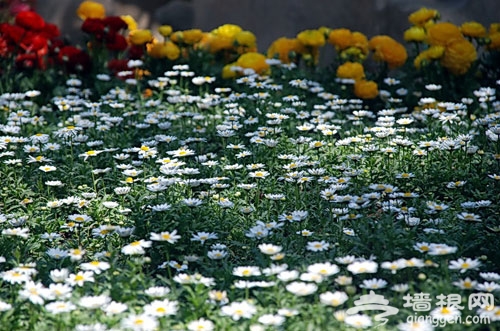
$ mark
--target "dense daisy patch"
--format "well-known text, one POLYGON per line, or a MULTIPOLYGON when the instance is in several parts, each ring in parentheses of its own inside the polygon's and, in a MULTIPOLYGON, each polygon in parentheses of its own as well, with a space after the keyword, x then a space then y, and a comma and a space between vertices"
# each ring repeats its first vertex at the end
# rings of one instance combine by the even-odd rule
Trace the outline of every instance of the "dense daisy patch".
MULTIPOLYGON (((0 206, 0 328, 19 330, 343 330, 363 329, 396 330, 482 330, 496 327, 500 318, 499 298, 500 282, 500 215, 500 103, 496 98, 500 85, 493 69, 481 79, 473 75, 475 59, 458 57, 455 49, 469 50, 470 38, 486 38, 474 23, 464 24, 460 30, 435 22, 438 12, 425 8, 409 16, 413 27, 404 34, 408 41, 429 43, 427 50, 415 53, 410 67, 404 65, 409 54, 391 37, 363 38, 362 34, 344 29, 303 31, 295 41, 281 38, 270 47, 270 57, 255 53, 253 35, 226 24, 203 38, 201 30, 174 32, 166 26, 159 31, 168 39, 159 46, 148 31, 135 29, 126 40, 118 33, 131 18, 106 18, 103 6, 86 0, 78 10, 86 29, 94 34, 96 25, 109 35, 96 34, 97 42, 143 48, 140 58, 122 59, 123 67, 96 55, 95 60, 103 61, 97 74, 72 70, 56 73, 63 83, 54 82, 49 72, 35 70, 30 83, 45 81, 47 85, 22 90, 8 74, 0 78, 0 172, 2 180, 0 206), (199 42, 213 48, 231 34, 239 39, 237 61, 228 63, 189 46, 199 42), (317 49, 326 43, 325 34, 343 61, 336 67, 316 68, 317 49), (370 72, 361 65, 370 49, 383 66, 370 72), (155 52, 169 59, 165 62, 150 62, 155 52), (442 36, 450 33, 458 38, 447 44, 442 36), (427 71, 416 78, 414 65, 427 71), (176 53, 176 43, 186 47, 176 53)), ((32 36, 54 30, 31 11, 15 21, 32 36)), ((67 53, 61 63, 87 65, 87 57, 78 57, 82 62, 68 61, 67 53)), ((0 26, 0 38, 16 28, 6 24, 0 26)))
MULTIPOLYGON (((276 64, 279 77, 247 75, 228 87, 207 88, 198 95, 197 74, 186 65, 172 67, 167 73, 195 77, 180 85, 161 75, 168 84, 145 99, 131 88, 112 88, 107 94, 89 97, 76 78, 69 80, 65 93, 39 105, 36 91, 1 94, 3 121, 0 140, 3 180, 1 234, 2 324, 22 328, 129 329, 287 329, 369 327, 377 324, 371 313, 346 314, 360 296, 373 289, 401 311, 384 327, 410 330, 406 317, 414 313, 403 307, 405 294, 426 293, 430 296, 455 294, 463 297, 476 292, 498 294, 498 252, 499 136, 499 107, 494 86, 474 90, 475 97, 456 102, 435 98, 435 87, 423 91, 417 108, 409 109, 395 97, 382 109, 370 108, 360 100, 342 98, 315 81, 304 79, 277 80, 295 74, 295 69, 276 64), (273 84, 283 85, 283 91, 274 91, 273 84)), ((456 310, 433 306, 432 314, 482 315, 494 323, 500 315, 496 306, 456 310)))

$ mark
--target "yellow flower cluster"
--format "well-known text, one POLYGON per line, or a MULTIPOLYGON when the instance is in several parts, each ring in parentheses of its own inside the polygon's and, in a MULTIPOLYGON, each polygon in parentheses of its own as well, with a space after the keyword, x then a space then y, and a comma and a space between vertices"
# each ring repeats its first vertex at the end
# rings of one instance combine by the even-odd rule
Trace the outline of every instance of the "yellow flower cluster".
POLYGON ((338 78, 343 79, 354 80, 354 94, 358 97, 364 99, 372 99, 378 96, 379 92, 377 83, 373 81, 366 80, 365 75, 364 68, 362 64, 358 62, 351 62, 349 61, 344 63, 337 68, 336 75, 338 78))
POLYGON ((478 45, 484 44, 484 41, 487 36, 487 32, 484 26, 477 22, 465 22, 460 26, 447 22, 437 22, 440 16, 437 10, 425 8, 421 9, 409 15, 409 22, 414 25, 404 32, 404 39, 409 42, 412 42, 426 46, 414 59, 414 66, 418 69, 435 61, 439 61, 439 64, 450 72, 455 75, 462 75, 468 72, 474 62, 478 57, 474 42, 478 45))
MULTIPOLYGON (((293 38, 284 37, 276 39, 267 50, 265 55, 257 52, 257 40, 254 34, 234 24, 224 24, 209 32, 198 29, 175 31, 168 25, 161 26, 157 31, 164 39, 159 41, 149 29, 138 29, 135 20, 129 16, 121 16, 128 26, 129 34, 127 40, 130 45, 142 47, 150 57, 157 59, 167 59, 174 61, 180 58, 188 58, 192 51, 201 51, 214 55, 214 61, 222 60, 225 65, 222 74, 225 78, 236 77, 240 74, 233 68, 252 69, 258 73, 265 73, 270 69, 265 57, 278 59, 283 63, 305 64, 307 66, 316 66, 319 61, 320 49, 328 43, 334 47, 340 63, 336 73, 338 78, 351 79, 355 82, 354 91, 361 98, 372 98, 378 95, 377 83, 366 80, 363 63, 371 53, 374 60, 385 64, 388 69, 394 69, 402 66, 407 62, 408 54, 405 46, 388 35, 378 35, 369 39, 363 33, 343 28, 333 29, 326 27, 301 31, 293 38)), ((404 41, 416 44, 418 51, 413 61, 414 66, 419 69, 433 62, 438 63, 454 75, 462 75, 468 72, 478 57, 477 50, 482 46, 489 51, 500 51, 500 23, 491 24, 488 30, 478 22, 466 22, 459 26, 446 22, 439 22, 440 14, 436 9, 422 8, 409 15, 408 20, 412 25, 404 32, 404 41)), ((102 5, 93 1, 83 1, 76 12, 81 19, 105 17, 106 13, 102 5)))
POLYGON ((365 60, 368 54, 369 50, 369 45, 367 37, 363 34, 359 32, 352 32, 351 30, 343 28, 338 28, 330 31, 328 35, 328 42, 334 46, 341 59, 344 60, 361 62, 365 60))

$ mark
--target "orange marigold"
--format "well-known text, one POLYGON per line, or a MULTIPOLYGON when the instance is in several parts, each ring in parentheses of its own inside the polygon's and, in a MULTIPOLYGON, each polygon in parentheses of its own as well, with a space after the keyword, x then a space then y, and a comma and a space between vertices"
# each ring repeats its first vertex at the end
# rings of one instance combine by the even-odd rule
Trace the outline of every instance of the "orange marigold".
POLYGON ((352 41, 351 39, 352 45, 350 46, 359 48, 362 52, 364 55, 368 54, 369 48, 369 43, 367 37, 362 33, 355 31, 353 32, 352 33, 352 41))
POLYGON ((77 15, 80 19, 84 20, 88 18, 104 18, 106 15, 105 11, 105 7, 101 4, 97 2, 91 1, 83 1, 79 6, 77 10, 77 15))
POLYGON ((369 42, 369 47, 374 53, 374 59, 378 61, 382 61, 386 62, 391 69, 396 68, 402 66, 406 62, 408 55, 405 47, 401 44, 392 38, 388 36, 384 35, 374 36, 369 42))
POLYGON ((341 28, 339 29, 335 29, 330 32, 328 36, 328 42, 334 46, 337 50, 342 50, 347 48, 351 46, 352 40, 352 33, 349 29, 341 28))
POLYGON ((274 41, 270 46, 267 51, 267 58, 273 58, 277 57, 284 63, 289 63, 292 61, 291 57, 293 58, 300 50, 301 45, 297 39, 294 39, 282 37, 274 41))
POLYGON ((373 99, 377 97, 379 93, 377 83, 373 81, 359 80, 355 82, 354 87, 354 93, 358 98, 367 99, 373 99))
POLYGON ((463 39, 463 36, 459 28, 455 25, 451 23, 445 22, 440 22, 442 23, 437 23, 427 28, 427 42, 431 45, 441 45, 446 46, 446 44, 456 39, 463 39))
POLYGON ((461 33, 465 36, 471 37, 474 38, 480 38, 485 37, 487 33, 486 29, 483 25, 479 23, 474 21, 469 21, 471 22, 466 22, 461 25, 460 28, 461 33))
POLYGON ((341 78, 359 80, 363 79, 365 76, 364 69, 363 65, 357 62, 345 62, 337 68, 336 75, 339 78, 341 78))
POLYGON ((433 20, 439 18, 440 15, 438 11, 434 9, 431 9, 423 7, 416 11, 410 14, 408 18, 409 22, 417 26, 424 26, 428 21, 433 20))
POLYGON ((448 44, 440 61, 441 65, 446 68, 451 72, 456 75, 462 75, 466 73, 469 69, 471 65, 477 58, 477 53, 473 44, 465 39, 456 39, 448 44))
POLYGON ((240 56, 237 60, 236 65, 244 68, 248 68, 253 69, 256 73, 261 74, 268 70, 270 67, 266 61, 266 57, 260 53, 254 52, 249 52, 240 56))
POLYGON ((305 46, 312 47, 319 47, 324 46, 325 42, 326 42, 324 34, 318 30, 305 30, 301 32, 295 37, 305 46))

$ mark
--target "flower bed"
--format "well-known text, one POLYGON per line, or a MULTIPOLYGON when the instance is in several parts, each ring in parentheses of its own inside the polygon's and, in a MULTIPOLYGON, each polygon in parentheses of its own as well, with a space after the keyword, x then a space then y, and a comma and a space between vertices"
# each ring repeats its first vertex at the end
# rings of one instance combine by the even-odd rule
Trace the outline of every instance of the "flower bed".
POLYGON ((423 8, 410 16, 411 27, 403 35, 408 47, 388 36, 371 37, 345 29, 322 28, 300 32, 296 38, 279 38, 265 54, 259 53, 254 35, 232 24, 207 33, 199 30, 173 31, 168 26, 160 27, 161 40, 148 30, 137 29, 131 17, 107 17, 101 4, 85 1, 77 12, 89 37, 85 49, 60 41, 58 29, 31 11, 21 11, 11 23, 0 24, 1 95, 0 150, 2 189, 0 221, 0 326, 15 330, 341 330, 377 328, 381 330, 431 330, 440 326, 450 330, 481 330, 498 327, 500 221, 498 211, 500 188, 500 103, 495 99, 500 83, 497 62, 500 25, 493 24, 488 31, 471 21, 459 27, 438 21, 438 11, 423 8), (322 49, 329 44, 334 47, 336 56, 327 67, 317 65, 322 49))

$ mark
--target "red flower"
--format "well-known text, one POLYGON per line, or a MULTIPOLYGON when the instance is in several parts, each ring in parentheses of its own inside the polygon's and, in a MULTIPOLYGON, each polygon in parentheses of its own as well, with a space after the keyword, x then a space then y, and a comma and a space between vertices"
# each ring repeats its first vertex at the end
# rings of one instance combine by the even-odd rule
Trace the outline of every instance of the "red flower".
POLYGON ((128 26, 126 22, 121 18, 117 16, 110 16, 103 19, 102 20, 104 25, 109 28, 110 31, 112 31, 116 32, 122 29, 126 29, 128 26))
POLYGON ((40 15, 33 11, 22 11, 16 16, 15 20, 15 24, 29 30, 39 30, 43 29, 45 25, 45 21, 43 19, 40 15))
POLYGON ((68 72, 74 73, 79 72, 88 72, 90 68, 91 64, 91 60, 89 55, 85 52, 78 48, 73 46, 63 46, 59 51, 57 59, 58 59, 58 62, 64 66, 68 72))
POLYGON ((106 38, 106 48, 110 50, 117 51, 122 51, 126 49, 128 45, 126 39, 121 35, 115 32, 111 33, 111 31, 106 38))
MULTIPOLYGON (((130 71, 130 69, 127 65, 129 60, 127 59, 113 59, 108 62, 108 69, 116 76, 119 72, 126 71, 130 71)), ((130 74, 132 75, 125 77, 121 76, 118 78, 123 79, 130 78, 134 77, 134 74, 130 74)))
POLYGON ((8 42, 13 44, 15 45, 20 43, 26 33, 25 29, 19 26, 10 25, 6 23, 2 23, 1 25, 0 23, 0 33, 8 42))
POLYGON ((87 18, 82 24, 81 28, 83 32, 88 33, 94 35, 97 39, 101 39, 105 33, 105 26, 102 20, 101 19, 87 18))
POLYGON ((131 59, 139 59, 143 57, 144 53, 144 47, 143 47, 140 45, 132 45, 129 50, 128 53, 128 57, 131 59))
POLYGON ((27 33, 25 37, 22 40, 20 46, 24 51, 29 52, 36 52, 44 48, 48 48, 48 40, 40 34, 27 33))
POLYGON ((5 57, 7 55, 9 50, 7 40, 0 36, 0 57, 5 57))
POLYGON ((36 53, 28 53, 24 54, 20 54, 16 57, 15 62, 17 68, 22 69, 33 69, 37 67, 41 69, 45 69, 46 66, 42 57, 38 56, 36 53))
POLYGON ((46 23, 42 31, 40 31, 41 34, 48 39, 52 39, 60 36, 60 31, 57 25, 50 23, 46 23))

